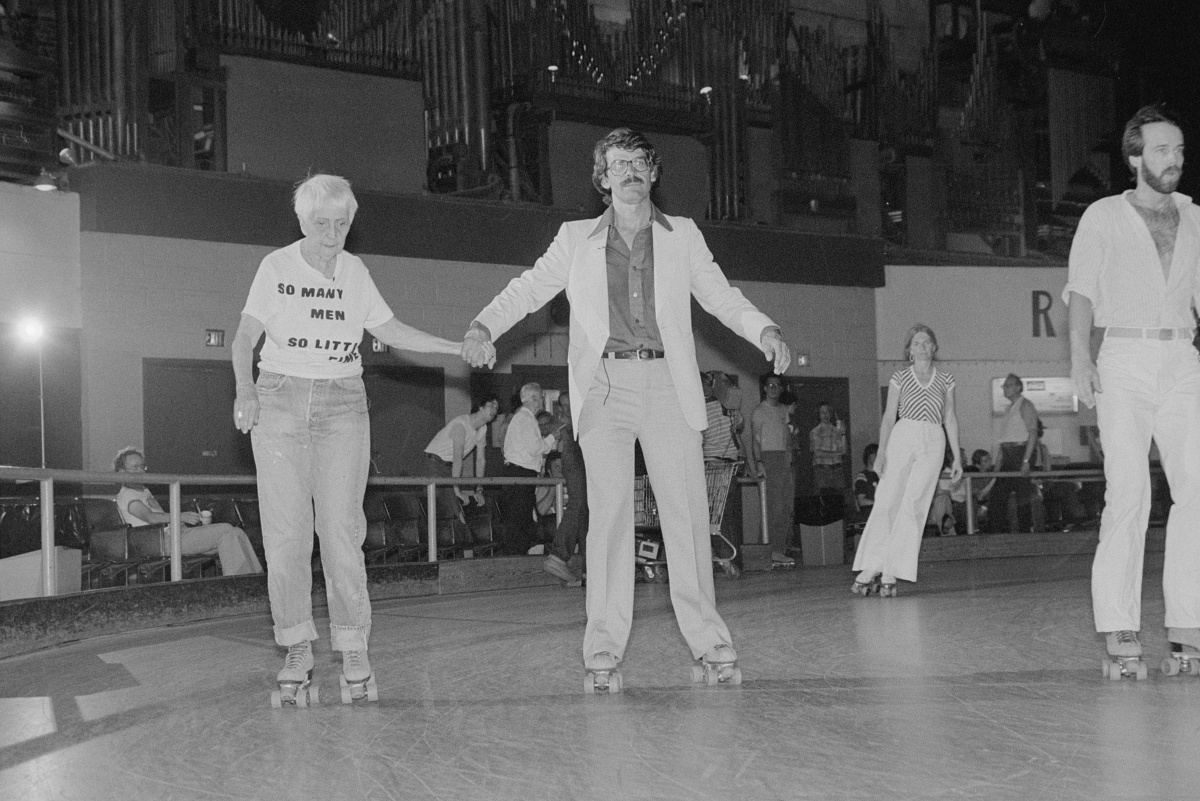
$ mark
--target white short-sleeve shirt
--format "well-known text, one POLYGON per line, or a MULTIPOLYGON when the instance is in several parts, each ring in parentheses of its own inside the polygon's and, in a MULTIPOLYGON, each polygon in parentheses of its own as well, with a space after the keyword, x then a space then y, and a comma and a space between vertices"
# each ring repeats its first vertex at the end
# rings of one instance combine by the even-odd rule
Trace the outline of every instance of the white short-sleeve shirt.
POLYGON ((299 241, 266 255, 259 267, 242 313, 259 319, 266 329, 266 339, 262 349, 260 368, 270 372, 308 379, 335 379, 362 375, 362 361, 359 350, 364 330, 382 325, 395 316, 379 293, 362 259, 344 251, 337 256, 333 279, 327 278, 303 259, 299 241))

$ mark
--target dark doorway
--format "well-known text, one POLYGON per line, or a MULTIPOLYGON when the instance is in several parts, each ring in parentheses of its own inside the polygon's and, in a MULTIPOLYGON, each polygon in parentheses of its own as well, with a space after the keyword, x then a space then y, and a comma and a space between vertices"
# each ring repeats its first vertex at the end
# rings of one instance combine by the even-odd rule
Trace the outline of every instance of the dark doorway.
POLYGON ((365 365, 363 377, 370 406, 373 474, 389 476, 424 475, 424 449, 446 422, 444 388, 444 371, 440 368, 393 365, 365 365))
POLYGON ((152 472, 212 475, 254 473, 254 463, 249 435, 242 435, 234 426, 231 416, 235 394, 235 381, 231 363, 224 361, 145 358, 143 362, 144 439, 147 463, 152 472))
MULTIPOLYGON (((144 437, 147 460, 154 472, 164 472, 208 475, 231 474, 253 474, 255 468, 250 437, 235 430, 230 415, 236 386, 230 362, 205 360, 144 359, 144 437)), ((422 452, 429 441, 444 424, 444 374, 441 369, 398 365, 366 365, 362 374, 369 402, 372 431, 372 453, 376 472, 385 475, 420 475, 422 452)))
POLYGON ((786 386, 797 398, 796 408, 791 420, 797 432, 796 477, 796 491, 798 496, 813 495, 813 476, 812 455, 809 444, 809 433, 819 422, 819 406, 823 401, 831 404, 838 419, 842 421, 846 429, 847 453, 843 461, 843 479, 845 488, 850 486, 852 464, 856 450, 860 451, 870 440, 856 441, 849 417, 849 380, 845 378, 786 378, 786 386))

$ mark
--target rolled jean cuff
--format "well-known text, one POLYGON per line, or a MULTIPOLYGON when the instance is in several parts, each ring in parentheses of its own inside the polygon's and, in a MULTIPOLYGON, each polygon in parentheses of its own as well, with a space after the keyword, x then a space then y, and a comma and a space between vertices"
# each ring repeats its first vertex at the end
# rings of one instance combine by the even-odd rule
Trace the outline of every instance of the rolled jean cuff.
POLYGON ((312 619, 303 623, 286 628, 274 627, 275 640, 278 645, 285 647, 290 647, 302 642, 315 640, 319 637, 312 619))
POLYGON ((349 651, 366 651, 370 632, 370 625, 362 626, 337 626, 330 624, 331 649, 338 652, 349 651))

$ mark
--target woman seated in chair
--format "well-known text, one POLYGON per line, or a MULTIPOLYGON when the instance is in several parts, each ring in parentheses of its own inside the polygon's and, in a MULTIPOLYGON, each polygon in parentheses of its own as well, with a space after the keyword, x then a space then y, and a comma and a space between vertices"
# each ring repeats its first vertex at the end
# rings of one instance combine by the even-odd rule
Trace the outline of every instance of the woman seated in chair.
MULTIPOLYGON (((263 569, 245 532, 227 523, 205 523, 198 512, 184 511, 179 514, 184 527, 181 531, 182 556, 213 555, 218 557, 223 575, 232 575, 262 573, 263 569)), ((170 523, 170 514, 164 511, 147 487, 134 477, 143 474, 146 470, 144 454, 136 448, 126 447, 119 452, 113 461, 117 473, 132 474, 122 485, 115 499, 124 523, 134 527, 170 523)))

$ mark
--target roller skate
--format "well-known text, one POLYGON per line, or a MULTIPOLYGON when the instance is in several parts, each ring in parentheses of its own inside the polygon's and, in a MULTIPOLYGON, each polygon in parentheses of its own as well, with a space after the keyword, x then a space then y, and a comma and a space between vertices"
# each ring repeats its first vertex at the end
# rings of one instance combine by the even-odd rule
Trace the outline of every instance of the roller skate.
POLYGON ((719 644, 701 657, 700 664, 692 666, 692 682, 697 683, 704 683, 709 686, 715 686, 719 684, 740 685, 742 680, 742 675, 740 669, 737 665, 737 654, 731 645, 725 644, 719 644))
POLYGON ((780 569, 794 569, 796 565, 795 559, 789 556, 785 553, 781 551, 774 551, 771 556, 772 562, 771 566, 773 570, 780 569))
POLYGON ((284 666, 277 675, 278 689, 271 692, 271 703, 274 708, 281 708, 285 706, 304 707, 319 704, 319 691, 317 685, 312 683, 313 663, 312 651, 310 642, 306 641, 290 646, 286 657, 284 666))
POLYGON ((864 576, 861 573, 854 581, 850 589, 852 593, 866 597, 870 596, 872 592, 879 594, 881 586, 878 575, 870 577, 863 581, 864 576))
POLYGON ((1171 655, 1162 659, 1161 668, 1163 675, 1174 676, 1182 673, 1186 675, 1200 675, 1200 629, 1193 628, 1189 629, 1169 627, 1167 635, 1171 650, 1171 655))
POLYGON ((350 704, 356 701, 364 699, 374 702, 378 700, 378 693, 376 681, 372 673, 366 649, 361 651, 343 651, 343 672, 340 677, 341 693, 341 700, 343 704, 350 704))
POLYGON ((622 680, 620 671, 618 667, 619 661, 614 655, 608 652, 600 652, 584 662, 586 674, 584 687, 585 693, 590 694, 607 692, 613 695, 622 691, 622 680))
POLYGON ((897 597, 897 587, 896 578, 885 575, 880 578, 880 582, 878 586, 878 594, 882 597, 897 597))
POLYGON ((565 561, 556 555, 548 554, 543 561, 543 570, 559 579, 564 587, 578 587, 582 585, 582 577, 565 561))
POLYGON ((1148 667, 1142 659, 1142 648, 1136 632, 1129 630, 1106 633, 1106 643, 1108 655, 1102 663, 1102 672, 1105 677, 1115 681, 1130 675, 1140 682, 1148 677, 1148 667))

